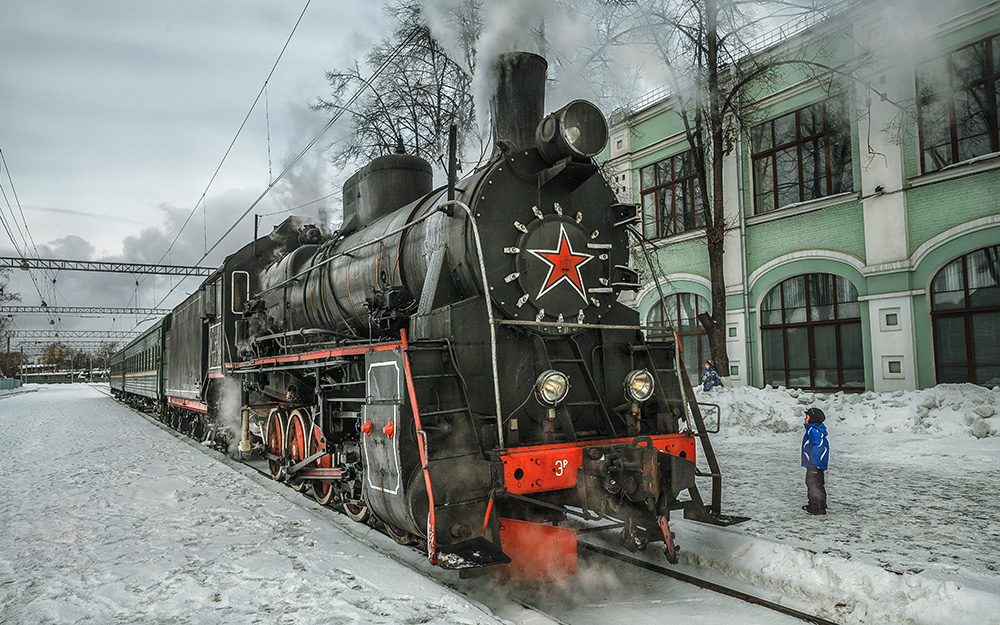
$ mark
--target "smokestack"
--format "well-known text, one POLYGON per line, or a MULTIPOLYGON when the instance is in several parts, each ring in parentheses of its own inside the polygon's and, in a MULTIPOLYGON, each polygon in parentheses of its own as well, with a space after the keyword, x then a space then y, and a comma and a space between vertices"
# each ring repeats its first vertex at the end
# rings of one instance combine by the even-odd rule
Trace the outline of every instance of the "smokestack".
POLYGON ((547 63, 543 57, 532 53, 522 52, 513 52, 499 55, 494 63, 497 84, 492 103, 494 143, 498 147, 504 143, 512 144, 516 149, 534 145, 536 129, 544 114, 544 103, 547 63))

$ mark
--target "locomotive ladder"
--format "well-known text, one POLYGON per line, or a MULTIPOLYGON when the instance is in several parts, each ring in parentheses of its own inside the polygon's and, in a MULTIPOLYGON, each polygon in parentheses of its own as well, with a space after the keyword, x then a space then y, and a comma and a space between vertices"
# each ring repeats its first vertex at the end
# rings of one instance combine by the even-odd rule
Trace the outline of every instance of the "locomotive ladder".
MULTIPOLYGON (((606 406, 601 399, 600 393, 590 368, 578 343, 575 338, 569 337, 571 352, 570 356, 554 356, 549 352, 549 347, 559 345, 559 342, 547 342, 540 337, 535 337, 535 344, 536 352, 544 369, 552 369, 554 365, 570 365, 576 367, 584 381, 591 399, 563 403, 566 408, 574 408, 592 407, 595 413, 595 423, 600 419, 610 428, 607 435, 617 435, 616 430, 606 406)), ((563 423, 563 428, 569 442, 576 442, 576 433, 571 423, 563 423)))
POLYGON ((681 360, 677 358, 674 367, 659 367, 658 363, 671 362, 676 348, 674 342, 653 343, 644 340, 643 344, 633 349, 637 352, 644 353, 649 368, 653 373, 657 387, 665 389, 664 380, 674 376, 679 376, 679 384, 683 385, 682 394, 685 406, 685 414, 690 414, 694 424, 694 433, 700 439, 705 456, 709 466, 709 472, 696 472, 696 476, 712 478, 711 504, 706 507, 696 485, 688 488, 692 503, 685 509, 685 517, 700 521, 717 525, 731 525, 747 520, 747 517, 721 515, 722 481, 721 470, 700 409, 693 392, 688 374, 681 360), (654 358, 654 352, 662 352, 662 356, 654 358))
POLYGON ((471 411, 465 379, 455 367, 456 359, 451 343, 445 339, 409 343, 407 352, 410 362, 411 378, 422 425, 422 435, 426 456, 426 468, 431 476, 437 550, 441 555, 437 563, 446 568, 462 568, 470 563, 480 566, 510 562, 495 542, 490 541, 483 530, 490 522, 492 484, 476 417, 471 411), (450 493, 432 486, 454 481, 456 475, 466 475, 481 472, 482 479, 466 483, 459 500, 450 493), (452 527, 465 526, 471 531, 454 535, 452 527), (469 525, 469 520, 476 521, 474 526, 469 525))

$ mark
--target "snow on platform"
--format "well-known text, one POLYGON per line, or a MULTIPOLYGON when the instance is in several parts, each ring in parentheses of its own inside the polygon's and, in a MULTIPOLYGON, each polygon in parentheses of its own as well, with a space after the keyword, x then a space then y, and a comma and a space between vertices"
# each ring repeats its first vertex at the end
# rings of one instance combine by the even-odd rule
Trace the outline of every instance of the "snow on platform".
MULTIPOLYGON (((300 505, 302 496, 193 447, 88 386, 29 386, 28 392, 0 397, 0 623, 494 623, 498 619, 428 577, 453 584, 453 572, 431 573, 419 556, 362 527, 300 505)), ((679 570, 842 623, 929 625, 1000 624, 1000 391, 968 385, 949 385, 913 392, 820 395, 782 389, 716 389, 699 397, 722 406, 722 432, 713 438, 724 476, 724 512, 752 517, 740 526, 718 528, 676 519, 670 521, 682 549, 679 570), (803 411, 813 405, 825 410, 830 433, 829 514, 823 518, 805 515, 804 471, 798 463, 803 411)), ((615 585, 622 572, 588 571, 559 585, 561 595, 584 601, 615 585)), ((614 604, 622 622, 641 622, 639 607, 614 604)), ((640 556, 665 565, 655 545, 640 556)), ((591 535, 585 539, 614 544, 614 536, 591 535)), ((664 618, 676 616, 681 607, 664 605, 664 618)), ((669 602, 671 597, 649 597, 644 603, 669 602)), ((577 611, 599 613, 584 602, 577 611)), ((517 622, 538 617, 526 612, 517 622)))
POLYGON ((13 625, 36 623, 202 623, 216 625, 258 623, 398 623, 483 624, 500 622, 495 617, 381 551, 380 543, 389 551, 399 546, 378 534, 363 542, 285 498, 282 485, 264 485, 143 419, 92 386, 76 385, 36 386, 37 391, 0 396, 0 624, 13 625))
POLYGON ((751 521, 722 530, 679 521, 675 527, 684 562, 723 578, 742 581, 766 598, 800 606, 813 605, 816 613, 839 623, 882 623, 933 624, 1000 623, 1000 390, 963 384, 943 385, 921 391, 828 395, 794 390, 745 387, 696 392, 700 400, 722 406, 722 431, 712 439, 722 468, 724 513, 751 516, 751 521), (831 449, 827 474, 828 516, 809 516, 801 509, 807 497, 800 457, 804 410, 814 405, 825 411, 831 449))

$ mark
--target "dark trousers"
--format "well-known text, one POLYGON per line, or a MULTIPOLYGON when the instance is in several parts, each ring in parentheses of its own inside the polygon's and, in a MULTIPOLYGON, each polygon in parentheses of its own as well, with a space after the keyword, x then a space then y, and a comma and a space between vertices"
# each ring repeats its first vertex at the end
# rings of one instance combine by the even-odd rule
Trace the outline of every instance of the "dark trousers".
POLYGON ((808 495, 808 506, 811 511, 816 512, 825 512, 826 508, 825 471, 821 469, 807 468, 805 481, 808 495))

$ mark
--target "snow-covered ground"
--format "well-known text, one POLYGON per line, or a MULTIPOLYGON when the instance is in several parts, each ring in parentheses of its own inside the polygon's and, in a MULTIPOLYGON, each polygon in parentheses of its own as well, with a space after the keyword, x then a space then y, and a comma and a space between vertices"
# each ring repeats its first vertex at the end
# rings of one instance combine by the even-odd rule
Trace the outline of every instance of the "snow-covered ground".
POLYGON ((215 625, 258 623, 395 623, 486 624, 499 622, 495 617, 385 553, 399 547, 379 534, 363 542, 285 498, 283 485, 268 489, 142 418, 94 388, 80 385, 34 386, 37 392, 9 393, 0 398, 0 624, 13 625, 40 623, 201 623, 215 625))
MULTIPOLYGON (((537 616, 515 609, 522 599, 574 623, 643 622, 649 612, 672 618, 690 608, 693 622, 720 622, 720 612, 736 622, 779 623, 784 616, 705 610, 716 600, 589 557, 579 574, 546 594, 508 588, 514 602, 499 610, 488 596, 495 590, 488 580, 459 580, 453 572, 432 571, 420 556, 335 515, 294 504, 289 489, 257 479, 180 440, 89 386, 33 386, 0 399, 0 623, 494 623, 498 618, 434 580, 440 580, 490 605, 497 613, 516 623, 539 622, 537 616)), ((722 407, 722 432, 713 438, 724 471, 724 511, 753 517, 741 526, 717 528, 676 519, 671 522, 682 550, 679 571, 751 590, 754 594, 843 623, 963 624, 1000 622, 1000 496, 996 474, 1000 464, 1000 390, 955 384, 911 393, 822 396, 781 389, 717 389, 699 396, 722 407), (816 518, 805 514, 804 470, 798 465, 803 410, 811 405, 826 410, 832 450, 828 475, 829 515, 816 518)), ((641 556, 662 565, 660 550, 650 549, 641 556)), ((613 537, 596 535, 586 540, 613 542, 613 537)))
POLYGON ((819 613, 843 623, 1000 623, 1000 390, 968 385, 943 385, 923 391, 828 395, 782 389, 722 388, 697 393, 700 400, 721 406, 722 431, 713 438, 724 476, 723 496, 725 512, 750 516, 752 520, 721 532, 688 524, 689 539, 681 539, 683 528, 676 528, 688 562, 749 582, 771 598, 816 605, 819 613), (827 473, 828 516, 809 516, 800 508, 807 500, 800 457, 804 410, 812 405, 825 410, 832 455, 827 473))

